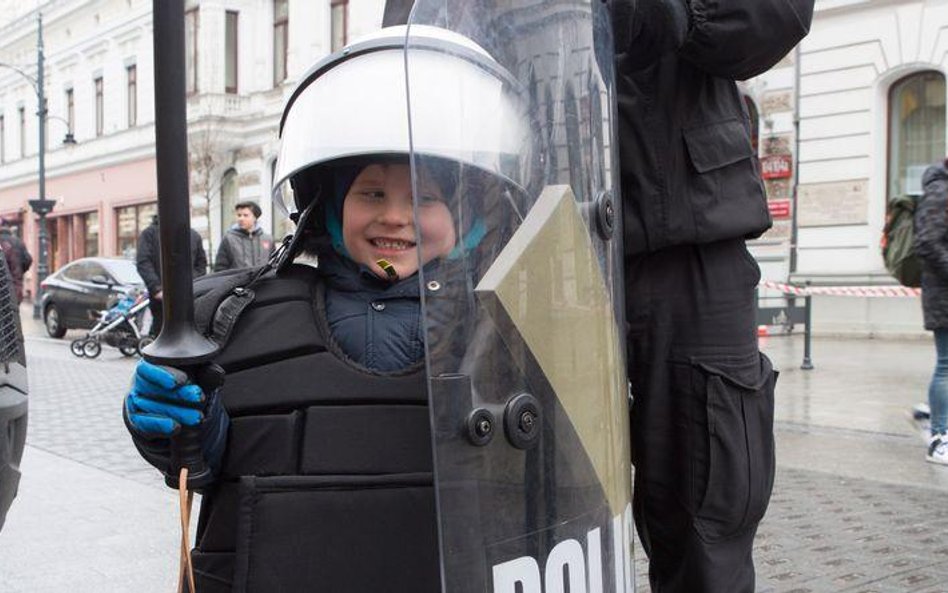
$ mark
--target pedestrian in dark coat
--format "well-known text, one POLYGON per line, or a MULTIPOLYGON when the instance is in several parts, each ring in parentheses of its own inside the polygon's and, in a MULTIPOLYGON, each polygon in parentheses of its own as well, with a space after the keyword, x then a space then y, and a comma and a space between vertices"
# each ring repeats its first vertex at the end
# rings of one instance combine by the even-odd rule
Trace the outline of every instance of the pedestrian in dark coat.
POLYGON ((14 288, 17 304, 23 301, 23 292, 24 275, 32 265, 33 260, 22 240, 13 234, 12 230, 4 221, 0 227, 0 249, 3 253, 14 288))
POLYGON ((635 470, 634 513, 638 534, 649 557, 651 590, 666 593, 751 593, 756 589, 752 550, 756 529, 768 506, 775 469, 773 427, 775 374, 769 360, 757 351, 755 289, 760 277, 758 265, 746 249, 745 239, 757 237, 771 226, 757 157, 750 141, 750 121, 735 81, 761 74, 777 63, 809 30, 814 0, 611 0, 617 60, 621 192, 623 201, 629 378, 632 386, 632 439, 635 470))
POLYGON ((273 251, 273 238, 262 229, 257 223, 262 212, 258 204, 252 201, 236 203, 235 210, 237 222, 228 229, 221 241, 214 263, 214 271, 218 272, 226 270, 261 266, 266 263, 273 251))
POLYGON ((928 168, 923 176, 924 193, 915 209, 915 250, 922 263, 922 301, 925 329, 933 331, 937 358, 928 393, 931 418, 930 437, 926 458, 930 462, 948 465, 948 371, 948 167, 948 160, 944 164, 928 168))
MULTIPOLYGON (((157 336, 161 329, 163 317, 162 300, 160 249, 160 236, 158 224, 158 215, 152 217, 152 223, 142 231, 138 239, 136 258, 136 267, 148 291, 150 300, 149 305, 153 320, 149 333, 153 336, 157 336)), ((195 230, 191 230, 192 277, 196 278, 207 274, 207 258, 201 237, 195 230)))

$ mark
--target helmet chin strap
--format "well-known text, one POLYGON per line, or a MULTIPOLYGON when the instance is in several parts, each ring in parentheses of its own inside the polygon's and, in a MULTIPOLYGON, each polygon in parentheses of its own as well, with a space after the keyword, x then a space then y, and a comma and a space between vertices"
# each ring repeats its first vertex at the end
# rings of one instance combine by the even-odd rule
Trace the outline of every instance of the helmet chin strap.
POLYGON ((300 249, 303 241, 303 237, 318 203, 322 192, 320 190, 301 213, 297 221, 297 231, 290 239, 288 244, 284 242, 285 249, 282 248, 275 253, 266 267, 275 267, 278 273, 285 271, 293 261, 300 249))

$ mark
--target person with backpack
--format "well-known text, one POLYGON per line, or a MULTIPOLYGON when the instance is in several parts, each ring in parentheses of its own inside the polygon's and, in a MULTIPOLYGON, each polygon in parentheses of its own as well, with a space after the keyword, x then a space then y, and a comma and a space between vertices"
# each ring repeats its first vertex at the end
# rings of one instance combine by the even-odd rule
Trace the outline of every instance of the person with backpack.
POLYGON ((23 297, 23 281, 25 273, 30 269, 33 260, 22 240, 14 234, 8 221, 4 220, 0 224, 0 244, 15 291, 17 305, 21 304, 23 297))
POLYGON ((919 196, 911 194, 895 196, 889 200, 886 213, 886 220, 882 235, 881 244, 883 258, 886 269, 901 285, 914 288, 921 287, 921 262, 916 253, 915 246, 914 215, 919 196))
POLYGON ((922 177, 924 192, 915 209, 914 224, 914 249, 922 265, 921 286, 925 329, 933 332, 937 357, 935 367, 928 391, 930 414, 930 435, 926 456, 927 461, 948 466, 948 159, 944 163, 928 168, 922 177))

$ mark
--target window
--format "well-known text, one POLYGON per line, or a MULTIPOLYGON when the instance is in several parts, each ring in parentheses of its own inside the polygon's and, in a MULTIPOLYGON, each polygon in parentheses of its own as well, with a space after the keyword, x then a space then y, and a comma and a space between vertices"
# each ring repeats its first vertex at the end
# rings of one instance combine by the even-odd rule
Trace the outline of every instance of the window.
POLYGON ((944 75, 934 71, 926 71, 911 75, 896 82, 889 91, 889 135, 888 198, 900 195, 921 195, 921 176, 927 166, 944 158, 946 127, 945 113, 946 105, 946 87, 944 75))
POLYGON ((287 78, 288 25, 288 0, 274 0, 273 7, 274 12, 273 25, 273 72, 274 86, 277 86, 287 78))
MULTIPOLYGON (((278 207, 274 206, 271 210, 271 227, 272 235, 277 243, 281 241, 283 237, 294 232, 294 224, 290 218, 278 207)), ((270 160, 269 168, 270 176, 270 186, 272 186, 275 180, 276 173, 277 159, 270 160)), ((284 195, 284 199, 292 203, 292 197, 284 195)))
POLYGON ((95 97, 95 136, 102 136, 104 128, 104 109, 103 94, 104 86, 102 77, 100 75, 94 79, 95 97))
POLYGON ((186 91, 188 95, 192 95, 198 91, 198 46, 199 18, 198 8, 194 8, 185 12, 185 55, 186 91))
POLYGON ((63 269, 62 275, 66 278, 73 281, 86 282, 91 278, 91 273, 90 262, 78 262, 63 269))
POLYGON ((235 220, 235 206, 239 200, 239 192, 238 177, 235 169, 229 169, 223 176, 221 183, 221 213, 222 229, 225 230, 231 226, 235 220))
POLYGON ((331 5, 331 51, 335 52, 341 49, 346 45, 347 41, 348 0, 332 0, 331 5))
POLYGON ((104 278, 107 280, 111 279, 111 276, 102 265, 95 262, 86 262, 85 264, 87 267, 88 281, 92 282, 95 278, 104 278))
POLYGON ((26 156, 26 124, 25 107, 21 106, 18 107, 19 129, 19 156, 22 158, 26 156))
POLYGON ((743 95, 743 99, 747 110, 751 129, 751 140, 753 151, 755 155, 759 154, 760 119, 758 110, 752 98, 747 95, 743 95))
POLYGON ((5 148, 5 123, 4 116, 0 114, 0 163, 4 163, 6 161, 5 148))
POLYGON ((225 30, 225 93, 238 93, 238 13, 234 11, 226 11, 225 30))
POLYGON ((133 64, 126 67, 127 75, 127 124, 129 128, 133 127, 137 125, 137 66, 133 64))
POLYGON ((75 125, 75 109, 74 90, 71 88, 67 88, 65 92, 66 114, 68 133, 74 133, 75 125))
POLYGON ((83 243, 83 252, 82 256, 87 257, 95 256, 99 255, 99 219, 98 212, 92 212, 82 215, 83 243))
POLYGON ((138 237, 145 228, 150 225, 152 216, 157 215, 157 203, 150 203, 125 207, 116 209, 117 231, 117 253, 126 258, 132 258, 136 255, 138 237))

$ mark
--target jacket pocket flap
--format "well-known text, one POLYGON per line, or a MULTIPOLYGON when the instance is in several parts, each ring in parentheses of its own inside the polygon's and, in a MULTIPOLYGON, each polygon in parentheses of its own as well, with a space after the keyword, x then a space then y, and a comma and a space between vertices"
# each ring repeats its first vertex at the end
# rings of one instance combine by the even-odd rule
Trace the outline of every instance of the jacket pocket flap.
POLYGON ((751 157, 753 150, 745 128, 741 121, 737 119, 725 121, 682 130, 691 161, 697 171, 703 173, 729 165, 751 157))
POLYGON ((710 375, 720 377, 723 382, 743 390, 751 392, 759 392, 776 374, 771 362, 765 354, 759 353, 759 365, 748 366, 744 365, 733 368, 701 362, 696 362, 697 366, 710 375))

